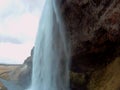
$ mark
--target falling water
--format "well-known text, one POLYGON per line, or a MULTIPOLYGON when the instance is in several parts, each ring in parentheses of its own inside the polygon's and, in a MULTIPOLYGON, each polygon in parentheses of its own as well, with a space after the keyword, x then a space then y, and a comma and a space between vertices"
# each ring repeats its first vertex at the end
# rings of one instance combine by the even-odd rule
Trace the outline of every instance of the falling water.
POLYGON ((43 10, 42 16, 40 21, 38 33, 36 40, 34 51, 33 62, 32 80, 32 82, 30 88, 27 90, 69 90, 69 66, 70 56, 70 52, 67 40, 66 39, 66 34, 64 30, 64 26, 60 16, 59 9, 57 6, 59 6, 57 0, 46 0, 45 6, 43 10))

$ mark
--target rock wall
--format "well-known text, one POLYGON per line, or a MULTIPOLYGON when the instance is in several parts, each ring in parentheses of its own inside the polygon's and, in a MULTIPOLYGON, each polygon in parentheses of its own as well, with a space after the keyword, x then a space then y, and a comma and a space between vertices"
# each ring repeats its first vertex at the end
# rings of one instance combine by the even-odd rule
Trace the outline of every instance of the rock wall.
POLYGON ((68 34, 71 40, 72 54, 72 56, 73 64, 78 62, 83 64, 87 64, 84 66, 94 66, 98 64, 106 63, 112 59, 112 57, 117 56, 116 52, 118 51, 118 48, 120 44, 120 2, 119 0, 64 0, 64 1, 61 6, 62 9, 62 13, 64 17, 66 27, 67 27, 68 34))
MULTIPOLYGON (((114 61, 116 57, 120 56, 120 0, 61 0, 64 2, 61 2, 61 11, 64 18, 65 23, 67 30, 68 35, 71 41, 72 57, 72 61, 71 72, 76 74, 72 74, 72 78, 73 76, 77 76, 73 78, 76 78, 76 82, 74 82, 74 79, 71 80, 71 86, 72 90, 87 90, 91 89, 86 86, 91 82, 92 75, 93 77, 94 75, 93 71, 94 72, 101 71, 102 74, 102 69, 106 68, 110 64, 114 61), (84 76, 84 80, 83 77, 79 76, 79 74, 83 74, 81 75, 84 76), (81 84, 78 79, 83 80, 81 84)), ((94 85, 98 86, 96 84, 97 79, 93 79, 95 80, 95 82, 94 85)), ((108 74, 112 74, 114 73, 110 73, 108 74)), ((106 90, 110 90, 108 89, 106 88, 106 90)), ((99 89, 94 89, 97 90, 99 89)), ((110 89, 113 90, 115 89, 110 89)))

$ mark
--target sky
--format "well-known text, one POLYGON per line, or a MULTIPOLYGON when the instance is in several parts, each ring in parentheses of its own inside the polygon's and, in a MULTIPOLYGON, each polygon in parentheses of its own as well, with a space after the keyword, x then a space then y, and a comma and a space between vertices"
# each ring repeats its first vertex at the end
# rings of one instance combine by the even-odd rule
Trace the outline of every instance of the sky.
POLYGON ((31 50, 34 45, 36 34, 39 24, 39 22, 42 11, 44 4, 43 0, 0 0, 0 63, 5 64, 22 64, 27 57, 31 55, 30 54, 31 50))

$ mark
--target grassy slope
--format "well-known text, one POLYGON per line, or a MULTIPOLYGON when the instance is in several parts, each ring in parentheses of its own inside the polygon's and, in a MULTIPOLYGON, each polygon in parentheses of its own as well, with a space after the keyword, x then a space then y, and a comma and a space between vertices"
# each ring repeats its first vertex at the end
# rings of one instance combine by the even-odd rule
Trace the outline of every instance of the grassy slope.
POLYGON ((93 73, 92 77, 92 81, 91 79, 90 83, 88 87, 91 89, 89 90, 120 90, 120 57, 118 58, 114 61, 115 62, 110 63, 107 67, 101 70, 99 70, 93 73))
MULTIPOLYGON (((0 67, 0 78, 7 79, 9 79, 9 72, 14 71, 17 67, 18 69, 19 65, 5 65, 1 64, 0 67)), ((0 81, 0 88, 3 88, 2 89, 2 90, 6 90, 6 89, 2 83, 0 81)), ((0 90, 1 90, 1 89, 0 89, 0 90)))

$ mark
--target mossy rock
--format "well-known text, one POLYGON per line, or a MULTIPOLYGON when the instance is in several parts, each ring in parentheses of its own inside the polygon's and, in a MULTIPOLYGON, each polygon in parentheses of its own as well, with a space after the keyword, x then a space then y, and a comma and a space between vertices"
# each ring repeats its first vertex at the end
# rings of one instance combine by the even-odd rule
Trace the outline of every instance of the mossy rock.
POLYGON ((71 88, 73 89, 77 89, 75 90, 79 89, 78 90, 83 86, 86 81, 85 76, 85 74, 81 73, 79 73, 71 72, 70 77, 70 83, 71 81, 70 85, 71 83, 71 88))
POLYGON ((120 57, 118 57, 114 60, 112 61, 114 62, 112 62, 105 67, 96 71, 92 73, 91 79, 88 85, 88 90, 120 90, 120 57))

